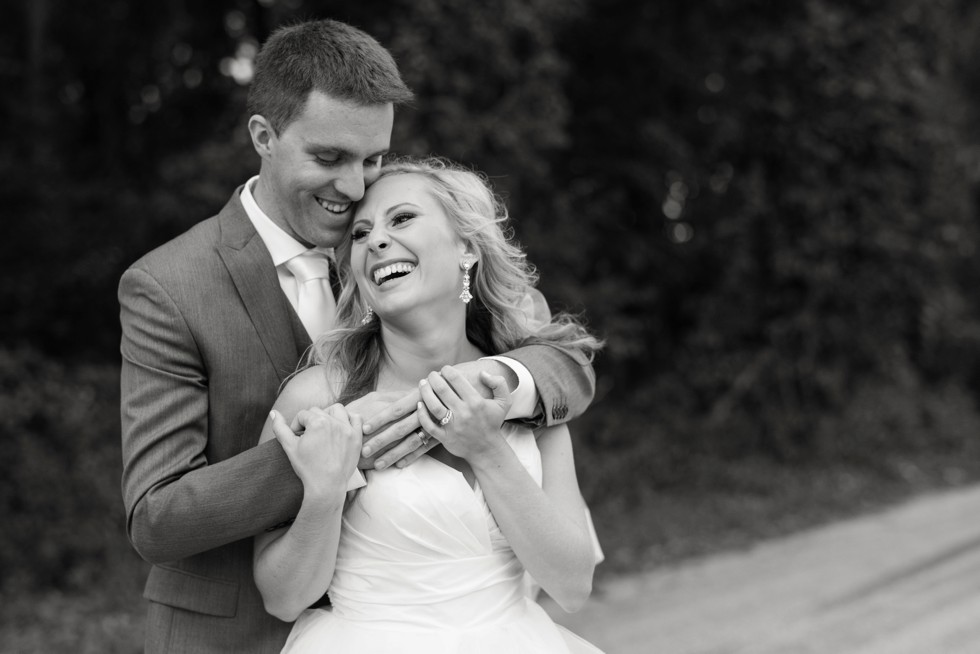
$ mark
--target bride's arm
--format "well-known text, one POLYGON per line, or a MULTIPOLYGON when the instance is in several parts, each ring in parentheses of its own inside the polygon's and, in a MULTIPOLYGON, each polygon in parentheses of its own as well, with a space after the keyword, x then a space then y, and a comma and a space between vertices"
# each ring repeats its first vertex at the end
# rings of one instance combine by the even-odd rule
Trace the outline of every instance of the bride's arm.
POLYGON ((476 475, 494 517, 517 556, 535 581, 567 612, 578 610, 590 596, 595 562, 595 552, 575 471, 571 438, 565 425, 543 428, 537 432, 537 444, 542 457, 543 485, 539 487, 500 433, 500 427, 506 408, 506 386, 503 379, 484 377, 484 383, 494 391, 494 400, 484 400, 462 377, 444 369, 443 376, 430 375, 421 393, 430 411, 420 411, 423 428, 441 441, 449 452, 466 460, 476 475), (441 419, 449 407, 454 415, 444 427, 433 421, 429 414, 441 419))
POLYGON ((275 421, 270 417, 264 426, 260 442, 278 438, 304 488, 303 500, 295 521, 287 528, 255 536, 253 566, 256 583, 268 613, 284 621, 294 621, 302 611, 322 597, 328 588, 333 575, 341 526, 341 519, 349 478, 356 467, 361 441, 360 419, 351 419, 340 404, 325 409, 307 408, 321 406, 333 396, 323 369, 316 367, 304 371, 289 381, 272 410, 280 415, 275 421), (295 436, 287 426, 291 421, 293 427, 305 429, 303 436, 295 436))
POLYGON ((565 611, 574 612, 582 607, 590 595, 595 564, 595 554, 586 518, 586 509, 576 478, 571 437, 565 425, 539 429, 537 443, 541 453, 543 472, 543 487, 538 487, 508 445, 492 456, 477 458, 470 462, 496 521, 519 559, 533 578, 565 611))

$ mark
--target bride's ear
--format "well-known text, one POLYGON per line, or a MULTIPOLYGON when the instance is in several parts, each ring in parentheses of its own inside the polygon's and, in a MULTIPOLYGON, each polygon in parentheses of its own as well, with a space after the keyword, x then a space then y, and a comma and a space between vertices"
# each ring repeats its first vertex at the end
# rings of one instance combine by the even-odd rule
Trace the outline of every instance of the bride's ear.
POLYGON ((475 248, 472 243, 462 240, 458 243, 459 259, 459 265, 461 269, 472 266, 479 261, 479 257, 475 248))
POLYGON ((464 251, 460 258, 460 269, 467 270, 473 266, 478 261, 478 257, 468 249, 464 251))

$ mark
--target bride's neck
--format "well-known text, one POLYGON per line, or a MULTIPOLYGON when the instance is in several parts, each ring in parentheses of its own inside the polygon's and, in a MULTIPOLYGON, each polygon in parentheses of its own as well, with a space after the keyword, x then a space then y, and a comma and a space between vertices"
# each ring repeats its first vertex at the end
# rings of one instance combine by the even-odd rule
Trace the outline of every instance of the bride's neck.
POLYGON ((382 337, 384 344, 385 356, 379 372, 378 390, 394 390, 412 388, 431 371, 436 371, 444 366, 477 359, 484 354, 466 339, 465 330, 444 325, 428 329, 423 332, 408 333, 386 326, 382 326, 382 337))

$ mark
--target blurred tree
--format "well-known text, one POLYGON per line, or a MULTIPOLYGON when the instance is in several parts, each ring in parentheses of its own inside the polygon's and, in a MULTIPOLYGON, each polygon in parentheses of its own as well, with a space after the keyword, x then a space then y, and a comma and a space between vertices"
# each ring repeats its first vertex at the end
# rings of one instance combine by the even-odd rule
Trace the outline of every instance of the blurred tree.
POLYGON ((4 342, 31 342, 60 355, 106 358, 117 348, 118 336, 114 290, 121 269, 145 250, 200 219, 207 210, 196 204, 195 184, 186 184, 176 195, 162 171, 169 156, 190 149, 219 175, 223 167, 201 155, 212 137, 228 140, 227 107, 239 85, 220 72, 218 62, 235 46, 219 4, 157 3, 138 8, 110 0, 54 8, 46 2, 24 2, 25 14, 5 23, 4 32, 12 35, 2 57, 19 93, 4 94, 3 109, 13 118, 2 127, 7 136, 0 193, 9 212, 0 254, 11 272, 0 286, 0 302, 11 309, 0 330, 4 342), (188 203, 199 210, 187 215, 188 203))
POLYGON ((78 587, 99 583, 105 566, 136 558, 125 539, 125 516, 119 491, 121 461, 111 435, 115 430, 118 396, 117 371, 113 365, 66 367, 51 362, 34 352, 0 349, 0 454, 0 507, 6 527, 0 540, 0 591, 44 587, 78 587))
MULTIPOLYGON (((591 2, 586 17, 565 34, 563 45, 575 73, 569 86, 572 144, 558 177, 555 209, 537 218, 529 242, 550 244, 539 259, 568 273, 544 280, 558 298, 578 298, 610 340, 601 371, 608 405, 629 407, 663 428, 651 430, 646 421, 595 430, 603 447, 641 448, 647 455, 634 458, 636 470, 661 470, 653 479, 678 480, 664 468, 683 468, 698 451, 720 456, 762 454, 782 461, 809 461, 851 450, 847 439, 862 438, 835 419, 864 384, 901 388, 919 387, 926 364, 943 342, 927 330, 959 333, 957 369, 976 361, 976 301, 953 273, 971 257, 978 237, 959 153, 958 130, 942 107, 961 102, 951 68, 952 2, 847 3, 822 0, 800 3, 714 1, 703 3, 591 2), (942 316, 924 323, 926 306, 942 316)), ((908 435, 921 445, 933 436, 927 431, 908 435)))

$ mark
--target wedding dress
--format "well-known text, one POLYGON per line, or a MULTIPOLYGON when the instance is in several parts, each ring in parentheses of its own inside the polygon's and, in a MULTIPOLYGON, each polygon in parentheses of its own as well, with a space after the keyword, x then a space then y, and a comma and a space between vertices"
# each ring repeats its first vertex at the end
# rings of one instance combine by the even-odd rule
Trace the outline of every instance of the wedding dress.
MULTIPOLYGON (((492 516, 478 483, 472 488, 459 471, 427 455, 407 467, 367 472, 368 481, 345 512, 335 571, 329 591, 331 608, 306 610, 295 623, 282 652, 286 654, 328 653, 488 654, 545 653, 602 654, 599 649, 555 623, 527 593, 524 570, 492 516)), ((506 425, 506 438, 522 463, 540 486, 542 473, 540 454, 531 430, 506 425)))

